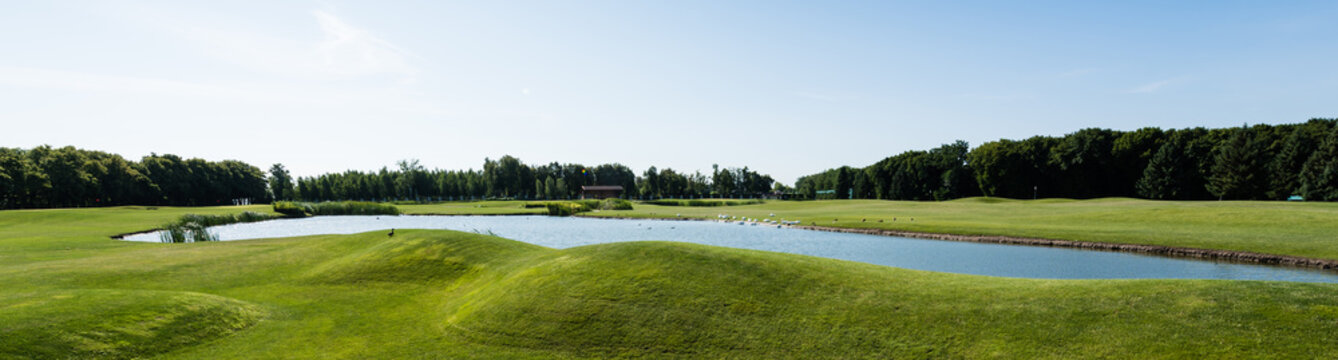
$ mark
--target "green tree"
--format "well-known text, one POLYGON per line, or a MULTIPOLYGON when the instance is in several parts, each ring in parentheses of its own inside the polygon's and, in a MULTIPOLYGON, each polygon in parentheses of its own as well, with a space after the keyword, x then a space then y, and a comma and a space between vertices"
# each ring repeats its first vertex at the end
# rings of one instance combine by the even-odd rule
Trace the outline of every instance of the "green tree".
POLYGON ((1187 171, 1195 171, 1192 167, 1188 166, 1187 161, 1178 142, 1165 142, 1157 151, 1150 160, 1136 186, 1139 195, 1147 198, 1165 200, 1182 198, 1184 193, 1182 187, 1185 182, 1183 177, 1187 171))
POLYGON ((268 182, 271 193, 274 200, 293 200, 295 196, 293 186, 293 180, 288 170, 280 162, 272 165, 269 171, 269 180, 268 182))
POLYGON ((847 166, 843 166, 837 170, 835 183, 836 197, 838 199, 845 199, 849 198, 853 187, 851 176, 851 169, 847 166))
POLYGON ((1213 156, 1213 161, 1207 187, 1212 194, 1220 199, 1253 199, 1259 192, 1261 180, 1257 173, 1261 162, 1260 155, 1260 144, 1255 138, 1253 130, 1248 127, 1243 127, 1232 132, 1229 138, 1214 149, 1213 156))
POLYGON ((555 182, 554 178, 550 176, 545 178, 544 183, 544 190, 543 194, 546 199, 553 199, 558 197, 558 193, 555 182))
POLYGON ((643 174, 642 178, 643 180, 639 186, 640 194, 647 198, 654 199, 660 197, 659 178, 658 171, 655 166, 650 166, 643 174))
POLYGON ((1307 160, 1316 152, 1332 127, 1332 120, 1314 119, 1306 123, 1294 127, 1281 142, 1277 154, 1268 166, 1270 176, 1267 197, 1271 199, 1284 199, 1292 195, 1299 195, 1301 186, 1301 173, 1307 160))
POLYGON ((1335 127, 1304 164, 1300 177, 1301 186, 1300 191, 1304 197, 1310 200, 1316 200, 1331 201, 1338 200, 1338 127, 1335 127))

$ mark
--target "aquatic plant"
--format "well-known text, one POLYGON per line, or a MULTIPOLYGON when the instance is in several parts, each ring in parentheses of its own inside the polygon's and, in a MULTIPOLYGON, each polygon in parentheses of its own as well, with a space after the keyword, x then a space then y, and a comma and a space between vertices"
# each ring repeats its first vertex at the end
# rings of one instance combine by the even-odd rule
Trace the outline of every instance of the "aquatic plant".
POLYGON ((208 232, 207 228, 212 226, 263 221, 277 218, 278 216, 247 211, 239 214, 206 215, 196 214, 187 214, 182 216, 177 220, 163 226, 163 232, 159 234, 161 241, 165 243, 179 243, 194 242, 217 241, 219 237, 208 232))

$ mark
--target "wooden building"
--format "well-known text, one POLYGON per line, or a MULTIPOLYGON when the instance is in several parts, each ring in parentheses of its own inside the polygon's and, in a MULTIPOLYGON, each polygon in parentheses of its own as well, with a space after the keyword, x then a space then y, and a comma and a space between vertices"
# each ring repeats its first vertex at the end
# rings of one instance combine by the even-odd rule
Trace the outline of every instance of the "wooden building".
POLYGON ((582 199, 595 199, 618 198, 625 189, 621 186, 581 186, 580 197, 582 199))

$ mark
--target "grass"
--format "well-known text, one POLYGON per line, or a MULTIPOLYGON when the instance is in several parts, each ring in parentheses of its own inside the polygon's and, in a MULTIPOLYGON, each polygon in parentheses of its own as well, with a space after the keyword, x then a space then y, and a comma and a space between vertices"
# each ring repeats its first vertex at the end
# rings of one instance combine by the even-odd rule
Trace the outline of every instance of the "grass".
POLYGON ((764 204, 711 208, 639 204, 631 211, 589 213, 582 216, 657 218, 691 218, 714 219, 719 214, 756 218, 799 220, 804 224, 853 228, 870 228, 969 235, 993 235, 1231 250, 1338 260, 1338 203, 1231 201, 1158 201, 1118 198, 1086 200, 1049 199, 1037 200, 1016 200, 993 198, 969 198, 943 202, 886 201, 876 200, 770 201, 764 204))
POLYGON ((761 204, 764 203, 764 200, 745 200, 723 199, 660 199, 658 200, 651 200, 643 201, 644 204, 667 206, 683 206, 704 207, 731 206, 761 204))
MULTIPOLYGON (((402 229, 389 238, 383 232, 227 242, 171 244, 119 242, 107 236, 147 229, 187 213, 218 214, 269 210, 265 206, 149 210, 130 208, 0 211, 0 358, 619 358, 1338 358, 1331 334, 1338 332, 1338 284, 1195 280, 1030 280, 925 272, 813 257, 665 242, 616 243, 557 250, 479 234, 402 229)), ((786 205, 816 213, 888 211, 882 207, 970 207, 996 205, 964 201, 947 203, 776 202, 710 210, 781 212, 786 205)), ((1121 200, 1015 203, 1012 208, 1107 202, 1120 206, 1121 200)), ((1325 204, 1299 204, 1317 217, 1333 210, 1325 204)), ((636 210, 611 212, 650 216, 649 205, 636 205, 636 210)), ((405 211, 442 209, 448 205, 414 205, 405 211)), ((687 212, 689 207, 672 207, 662 211, 687 212)), ((520 209, 518 201, 496 206, 520 209)))

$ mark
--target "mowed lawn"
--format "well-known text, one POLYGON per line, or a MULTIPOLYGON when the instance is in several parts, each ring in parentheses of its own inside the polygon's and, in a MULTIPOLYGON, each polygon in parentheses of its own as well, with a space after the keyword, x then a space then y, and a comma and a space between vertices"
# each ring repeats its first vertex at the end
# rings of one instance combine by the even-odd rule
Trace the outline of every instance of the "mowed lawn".
MULTIPOLYGON (((666 242, 615 243, 557 250, 484 235, 448 231, 402 230, 388 238, 384 232, 190 244, 127 243, 108 239, 111 235, 151 228, 185 213, 265 211, 265 207, 130 208, 0 211, 0 358, 332 358, 764 358, 1338 358, 1338 284, 1193 280, 1035 280, 934 273, 804 256, 666 242)), ((776 211, 779 218, 788 205, 816 213, 882 214, 887 202, 829 202, 843 210, 822 209, 828 202, 781 203, 703 209, 639 206, 632 214, 705 212, 776 211)), ((897 206, 987 206, 993 204, 891 203, 897 206)))
POLYGON ((1304 202, 1212 201, 1158 201, 1118 198, 1086 200, 1049 199, 1035 200, 1017 200, 993 198, 969 198, 942 202, 886 201, 876 200, 772 201, 763 204, 720 207, 682 207, 639 204, 632 211, 611 211, 583 214, 588 216, 655 217, 688 217, 714 219, 717 214, 756 218, 799 220, 806 225, 887 229, 922 232, 970 235, 993 235, 1231 250, 1338 260, 1338 203, 1304 202))

